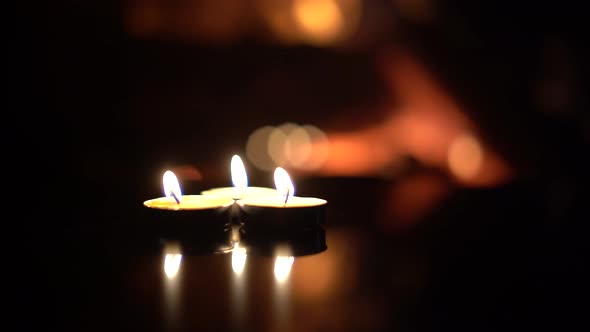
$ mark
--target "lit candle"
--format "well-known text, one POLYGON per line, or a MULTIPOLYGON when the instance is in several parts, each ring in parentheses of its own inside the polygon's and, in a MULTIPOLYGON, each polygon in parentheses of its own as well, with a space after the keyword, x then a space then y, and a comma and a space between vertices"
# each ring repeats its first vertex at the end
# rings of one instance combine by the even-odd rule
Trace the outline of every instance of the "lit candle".
POLYGON ((255 197, 275 195, 277 194, 276 190, 272 188, 262 187, 249 187, 247 173, 244 165, 241 159, 238 155, 234 155, 231 160, 231 176, 233 187, 227 187, 213 188, 200 193, 204 196, 219 197, 237 200, 249 197, 255 197))
POLYGON ((229 239, 229 233, 225 231, 225 226, 229 220, 228 211, 235 201, 222 197, 209 197, 201 195, 183 195, 177 178, 173 172, 167 170, 163 176, 164 197, 160 197, 144 201, 143 205, 147 208, 147 217, 151 220, 159 236, 175 238, 192 238, 200 236, 206 238, 216 239, 218 243, 227 243, 229 239))
POLYGON ((223 197, 215 196, 193 195, 183 195, 181 191, 179 183, 175 174, 170 171, 166 171, 163 176, 163 184, 165 196, 144 201, 144 206, 153 209, 179 211, 194 210, 217 209, 231 205, 233 201, 223 197))
POLYGON ((245 215, 244 223, 249 227, 255 225, 265 225, 272 228, 293 227, 316 226, 323 224, 326 205, 327 201, 323 199, 312 197, 301 197, 295 196, 295 189, 288 173, 282 167, 275 168, 274 177, 277 194, 272 196, 266 196, 245 198, 237 202, 242 208, 245 215))

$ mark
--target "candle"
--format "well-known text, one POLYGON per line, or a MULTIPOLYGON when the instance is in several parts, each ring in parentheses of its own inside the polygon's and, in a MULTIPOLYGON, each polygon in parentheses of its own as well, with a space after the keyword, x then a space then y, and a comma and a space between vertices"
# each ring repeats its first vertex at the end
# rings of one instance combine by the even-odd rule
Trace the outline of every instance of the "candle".
POLYGON ((295 196, 295 189, 288 173, 282 167, 275 168, 274 177, 277 194, 272 196, 251 197, 242 199, 238 203, 245 215, 245 223, 249 229, 261 225, 272 228, 318 226, 324 222, 324 212, 327 201, 323 199, 312 197, 301 197, 295 196))
POLYGON ((163 174, 163 184, 165 196, 144 201, 144 206, 153 209, 178 211, 216 209, 228 206, 234 203, 232 200, 223 197, 198 195, 182 195, 179 183, 175 174, 168 170, 163 174))
POLYGON ((235 201, 222 197, 209 197, 201 195, 183 195, 176 175, 170 171, 166 171, 163 176, 164 197, 160 197, 144 201, 143 205, 147 208, 147 216, 158 235, 165 238, 181 239, 190 238, 197 238, 210 239, 215 242, 212 246, 227 245, 230 241, 230 234, 225 228, 229 221, 228 211, 235 201))
POLYGON ((276 189, 264 187, 248 187, 248 180, 246 170, 242 161, 238 155, 234 155, 231 160, 231 175, 233 187, 226 187, 214 188, 201 192, 202 196, 207 196, 225 198, 237 200, 249 197, 255 197, 277 195, 276 189))

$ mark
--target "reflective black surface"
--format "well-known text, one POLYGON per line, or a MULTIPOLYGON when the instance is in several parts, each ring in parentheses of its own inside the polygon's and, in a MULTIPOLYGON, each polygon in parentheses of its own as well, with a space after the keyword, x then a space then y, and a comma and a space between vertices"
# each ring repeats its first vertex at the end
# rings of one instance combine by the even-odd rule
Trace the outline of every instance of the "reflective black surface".
MULTIPOLYGON (((325 236, 327 249, 314 254, 294 258, 287 280, 281 283, 275 275, 275 256, 267 251, 258 251, 244 240, 248 255, 241 273, 233 271, 232 250, 220 250, 215 254, 201 250, 201 243, 192 241, 161 241, 141 231, 143 220, 137 219, 144 206, 132 204, 129 198, 111 196, 110 202, 121 200, 131 203, 128 207, 102 211, 112 217, 86 215, 85 219, 77 219, 51 242, 48 250, 28 256, 38 269, 32 275, 29 299, 34 299, 28 312, 63 330, 139 330, 162 331, 173 327, 186 330, 274 331, 278 330, 401 331, 468 330, 477 325, 489 330, 541 329, 548 326, 565 328, 579 323, 578 293, 586 281, 583 276, 585 233, 575 215, 568 219, 551 219, 539 203, 538 194, 524 186, 513 186, 488 190, 458 190, 434 213, 409 229, 393 230, 380 217, 384 212, 376 202, 360 201, 358 206, 340 205, 347 195, 326 195, 329 202, 325 236), (166 254, 183 253, 176 275, 169 277, 165 267, 166 254)), ((365 188, 364 194, 377 194, 384 183, 364 180, 335 181, 339 186, 346 182, 352 188, 365 188)), ((331 192, 330 181, 320 181, 317 191, 331 192)))
MULTIPOLYGON (((412 21, 401 8, 406 1, 375 1, 363 8, 368 28, 355 37, 352 49, 272 44, 263 26, 251 24, 250 34, 228 45, 188 40, 165 34, 184 27, 148 5, 142 19, 160 24, 166 33, 145 38, 133 33, 128 15, 135 7, 107 1, 60 1, 25 9, 22 23, 28 63, 17 66, 25 94, 6 113, 23 115, 6 144, 18 153, 3 160, 9 168, 6 205, 19 205, 6 213, 7 224, 19 225, 17 232, 5 232, 17 242, 7 253, 16 264, 4 265, 5 273, 17 279, 15 300, 7 304, 23 313, 14 330, 99 331, 558 331, 587 331, 587 285, 588 163, 587 60, 583 11, 560 3, 515 6, 512 2, 435 2, 431 21, 412 21), (288 121, 318 124, 334 140, 368 127, 368 139, 333 152, 332 166, 369 167, 369 173, 293 173, 297 194, 327 199, 323 232, 243 232, 239 241, 247 256, 235 246, 236 237, 219 227, 218 233, 200 232, 198 227, 186 238, 181 231, 164 236, 149 224, 142 201, 162 195, 161 174, 166 169, 178 169, 185 194, 196 194, 206 189, 230 185, 228 162, 231 154, 243 154, 248 135, 259 127, 288 121), (434 128, 458 125, 445 112, 430 119, 428 111, 443 109, 450 104, 471 121, 485 155, 499 156, 513 175, 504 181, 462 182, 457 180, 434 128), (388 60, 409 50, 439 84, 423 88, 410 60, 401 64, 400 82, 391 83, 388 60), (415 122, 422 126, 391 126, 392 136, 374 136, 373 125, 396 124, 400 113, 402 125, 415 122), (275 275, 275 247, 292 247, 293 261, 281 258, 275 275), (405 118, 403 105, 419 113, 405 118)), ((189 22, 204 9, 197 5, 216 1, 161 2, 164 14, 176 13, 189 22), (194 2, 197 12, 182 9, 194 2)), ((248 165, 251 185, 272 186, 272 174, 248 165)), ((495 179, 494 158, 482 161, 481 179, 495 179)), ((220 15, 204 15, 212 21, 220 15)), ((246 22, 258 17, 251 12, 246 22)))

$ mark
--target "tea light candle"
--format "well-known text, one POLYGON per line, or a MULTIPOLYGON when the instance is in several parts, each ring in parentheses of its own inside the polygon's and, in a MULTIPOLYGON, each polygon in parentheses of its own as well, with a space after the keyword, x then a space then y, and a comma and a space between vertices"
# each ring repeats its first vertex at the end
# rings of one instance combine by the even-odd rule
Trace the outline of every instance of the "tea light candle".
POLYGON ((293 184, 288 173, 282 167, 275 168, 274 177, 278 195, 246 198, 238 201, 238 205, 242 207, 242 211, 245 215, 245 223, 247 227, 261 225, 272 228, 318 226, 324 222, 325 207, 328 202, 323 199, 312 197, 299 197, 294 195, 295 192, 293 184))
POLYGON ((163 176, 163 183, 165 196, 144 201, 144 206, 152 209, 178 211, 215 209, 222 208, 233 204, 232 200, 223 197, 198 195, 182 195, 179 183, 175 174, 170 171, 166 171, 163 176))
POLYGON ((229 221, 228 211, 230 206, 234 204, 233 200, 222 197, 209 197, 201 195, 182 195, 179 183, 174 173, 170 171, 166 171, 163 176, 164 192, 165 196, 147 200, 142 203, 147 209, 147 217, 155 228, 157 233, 164 237, 183 238, 199 236, 199 234, 214 233, 219 237, 221 242, 227 242, 229 234, 224 230, 229 221))
POLYGON ((207 196, 225 198, 237 200, 249 197, 255 197, 277 195, 277 191, 273 188, 261 187, 248 187, 248 180, 246 170, 242 161, 238 155, 234 155, 231 160, 231 175, 233 187, 226 187, 214 188, 201 192, 202 196, 207 196))

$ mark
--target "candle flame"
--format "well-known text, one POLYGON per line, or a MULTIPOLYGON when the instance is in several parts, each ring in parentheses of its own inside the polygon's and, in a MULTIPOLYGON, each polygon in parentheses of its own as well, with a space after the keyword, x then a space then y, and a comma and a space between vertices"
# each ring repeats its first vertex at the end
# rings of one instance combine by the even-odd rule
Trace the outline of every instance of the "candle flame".
POLYGON ((295 191, 294 186, 288 173, 282 167, 276 167, 274 174, 274 179, 276 188, 280 196, 285 196, 285 205, 289 198, 294 196, 295 191))
POLYGON ((284 282, 288 279, 294 260, 294 256, 277 256, 275 260, 274 270, 275 280, 281 283, 284 282))
POLYGON ((168 279, 172 280, 173 279, 177 276, 180 266, 182 258, 182 254, 168 254, 165 256, 164 265, 164 271, 168 279))
POLYGON ((172 197, 178 203, 180 203, 182 194, 179 183, 176 176, 173 172, 168 170, 164 173, 163 178, 164 193, 166 197, 172 197))
POLYGON ((241 158, 237 155, 234 155, 231 160, 231 172, 232 182, 234 186, 239 189, 245 189, 248 185, 248 180, 246 170, 243 163, 241 158))
POLYGON ((240 248, 239 243, 236 243, 233 249, 232 254, 232 268, 233 272, 237 275, 241 275, 244 269, 247 257, 246 248, 241 247, 240 248))

